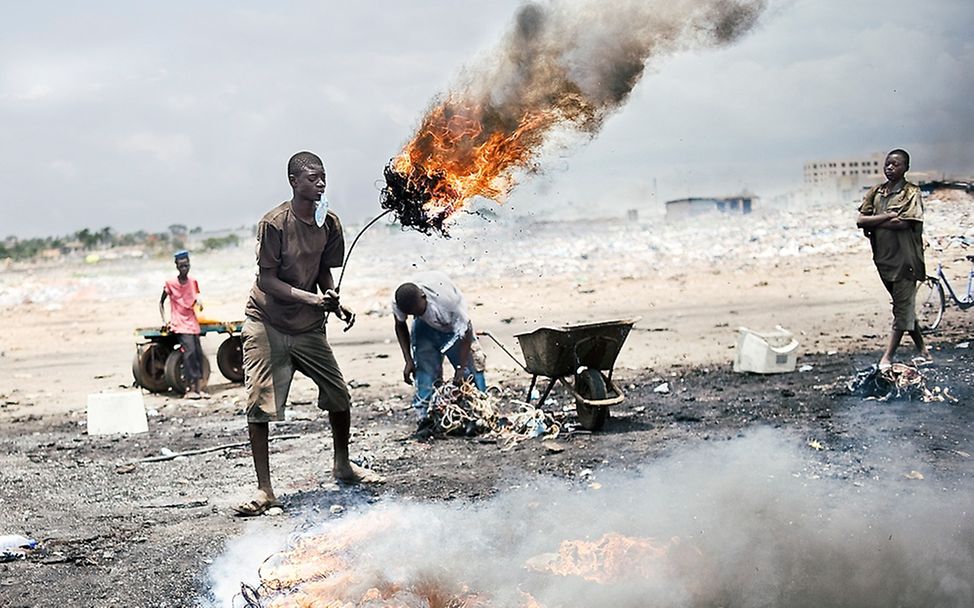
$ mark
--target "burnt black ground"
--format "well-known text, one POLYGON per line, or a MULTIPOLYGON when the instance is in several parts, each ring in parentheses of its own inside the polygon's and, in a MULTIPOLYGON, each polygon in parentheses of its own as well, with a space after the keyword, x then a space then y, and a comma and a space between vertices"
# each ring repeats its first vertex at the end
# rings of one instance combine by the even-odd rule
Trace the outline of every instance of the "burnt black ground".
MULTIPOLYGON (((974 473, 974 350, 955 346, 971 337, 974 317, 963 316, 933 339, 937 363, 926 371, 930 384, 948 388, 958 403, 886 402, 866 401, 850 396, 844 385, 852 374, 873 362, 877 354, 850 351, 802 356, 812 371, 770 376, 734 374, 729 365, 616 372, 616 379, 629 393, 601 433, 564 435, 557 440, 565 449, 556 454, 534 439, 504 453, 498 444, 477 439, 449 438, 422 444, 407 438, 413 425, 405 400, 368 387, 355 389, 353 453, 386 477, 386 483, 375 488, 340 488, 328 482, 330 433, 325 418, 304 401, 294 407, 299 419, 276 426, 273 434, 301 434, 300 438, 272 444, 272 469, 278 490, 292 518, 328 511, 328 506, 384 497, 431 501, 480 500, 527 476, 542 475, 581 479, 584 469, 632 469, 681 448, 732 440, 751 429, 772 426, 804 443, 817 441, 824 449, 808 451, 831 476, 850 482, 877 476, 899 476, 918 469, 928 483, 970 487, 974 473), (901 463, 882 456, 884 444, 909 443, 917 448, 916 460, 901 463), (668 394, 653 392, 664 381, 671 386, 668 394)), ((0 564, 0 605, 9 607, 66 606, 193 607, 206 592, 205 570, 227 540, 241 533, 247 523, 231 516, 229 507, 245 496, 254 481, 249 450, 238 448, 172 461, 122 467, 127 462, 158 454, 163 447, 177 451, 246 440, 240 408, 241 388, 216 386, 217 399, 201 404, 149 396, 146 404, 161 414, 150 419, 150 434, 128 437, 90 437, 83 433, 83 419, 15 419, 0 429, 1 483, 0 534, 22 533, 41 541, 41 548, 25 560, 0 564)), ((877 338, 849 337, 848 347, 879 346, 877 338)), ((527 379, 520 375, 501 382, 510 389, 524 390, 527 379)), ((275 524, 286 529, 296 520, 282 516, 275 524)), ((567 396, 555 391, 559 405, 568 403, 567 396)))

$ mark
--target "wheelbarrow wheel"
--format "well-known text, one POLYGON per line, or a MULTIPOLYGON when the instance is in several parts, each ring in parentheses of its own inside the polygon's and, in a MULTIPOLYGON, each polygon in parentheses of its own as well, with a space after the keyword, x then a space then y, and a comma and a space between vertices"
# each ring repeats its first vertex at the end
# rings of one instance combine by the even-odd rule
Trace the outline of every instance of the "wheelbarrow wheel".
MULTIPOLYGON (((189 386, 185 377, 185 365, 183 359, 183 352, 180 350, 173 350, 166 359, 165 370, 165 377, 168 384, 178 393, 187 393, 189 386)), ((200 387, 201 389, 207 386, 210 373, 210 365, 207 357, 204 355, 202 359, 200 387)))
MULTIPOLYGON (((590 400, 602 400, 608 397, 607 385, 604 378, 599 370, 585 367, 576 377, 576 391, 584 398, 590 400)), ((576 410, 580 424, 585 430, 597 431, 602 429, 608 416, 608 406, 590 406, 580 399, 576 399, 576 410)))
POLYGON ((242 339, 238 336, 230 336, 219 346, 216 357, 219 370, 226 379, 235 382, 243 382, 244 378, 242 348, 242 339))
POLYGON ((169 353, 165 344, 153 342, 146 345, 137 352, 133 360, 132 370, 135 381, 140 386, 151 392, 160 393, 169 390, 169 385, 165 376, 166 359, 169 353))

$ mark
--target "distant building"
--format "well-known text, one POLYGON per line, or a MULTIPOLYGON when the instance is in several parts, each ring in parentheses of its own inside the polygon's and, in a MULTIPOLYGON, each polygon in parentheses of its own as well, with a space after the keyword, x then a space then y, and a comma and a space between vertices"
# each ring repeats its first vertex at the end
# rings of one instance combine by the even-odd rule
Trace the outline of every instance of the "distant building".
POLYGON ((738 196, 726 197, 695 197, 673 200, 665 202, 666 212, 666 218, 669 220, 686 218, 708 213, 743 214, 748 214, 752 212, 753 202, 759 197, 749 194, 742 194, 738 196))
POLYGON ((883 166, 885 155, 880 152, 869 156, 810 161, 804 164, 804 188, 811 201, 834 202, 845 202, 861 198, 863 190, 884 181, 883 166))

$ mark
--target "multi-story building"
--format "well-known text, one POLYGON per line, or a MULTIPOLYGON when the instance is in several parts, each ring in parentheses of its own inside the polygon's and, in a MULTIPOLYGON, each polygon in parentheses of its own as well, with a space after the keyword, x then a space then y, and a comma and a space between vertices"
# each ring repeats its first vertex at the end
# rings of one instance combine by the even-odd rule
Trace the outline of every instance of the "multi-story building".
POLYGON ((804 164, 804 188, 808 197, 812 200, 826 202, 846 202, 860 198, 864 189, 884 181, 883 168, 884 154, 878 153, 864 157, 809 161, 804 164))

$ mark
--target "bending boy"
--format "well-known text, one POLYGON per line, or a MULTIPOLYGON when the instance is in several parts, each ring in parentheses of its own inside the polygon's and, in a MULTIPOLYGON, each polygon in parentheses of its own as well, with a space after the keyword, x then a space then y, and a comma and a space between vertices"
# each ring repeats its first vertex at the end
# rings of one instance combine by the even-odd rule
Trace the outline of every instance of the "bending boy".
POLYGON ((467 304, 461 292, 446 274, 434 270, 418 274, 410 281, 397 287, 392 304, 396 334, 404 359, 403 380, 411 385, 415 376, 416 393, 412 402, 418 418, 417 436, 425 438, 433 432, 428 410, 435 384, 442 380, 442 363, 445 355, 454 367, 453 382, 458 383, 471 378, 479 390, 486 391, 486 386, 482 367, 475 364, 475 340, 472 325, 467 312, 467 304), (415 316, 411 333, 406 321, 409 315, 415 316))

